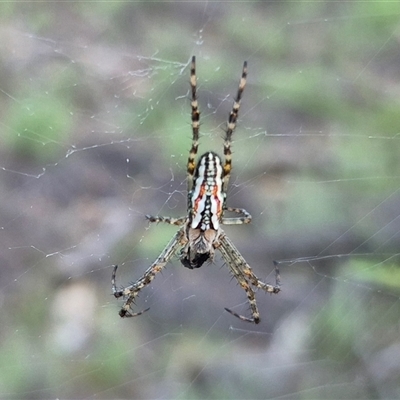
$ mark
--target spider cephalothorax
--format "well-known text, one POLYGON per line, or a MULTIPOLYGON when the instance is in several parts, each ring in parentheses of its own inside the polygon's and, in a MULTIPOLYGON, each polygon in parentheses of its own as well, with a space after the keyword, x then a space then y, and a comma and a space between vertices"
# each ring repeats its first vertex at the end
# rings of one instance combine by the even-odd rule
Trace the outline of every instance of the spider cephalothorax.
POLYGON ((222 230, 221 225, 247 224, 251 222, 251 216, 245 209, 226 207, 226 196, 231 170, 231 144, 232 136, 237 121, 241 98, 246 83, 247 73, 247 62, 244 63, 238 90, 233 106, 228 119, 226 133, 224 141, 224 162, 215 152, 208 152, 202 155, 196 164, 199 136, 199 123, 200 115, 196 93, 197 84, 195 68, 195 57, 192 57, 190 73, 192 120, 192 143, 187 164, 188 184, 188 215, 180 218, 147 215, 146 218, 151 222, 163 222, 180 226, 180 228, 153 264, 145 271, 144 275, 131 285, 118 290, 115 281, 117 266, 113 267, 112 284, 113 293, 116 298, 125 297, 125 302, 120 311, 120 317, 131 317, 139 315, 146 311, 132 312, 131 307, 138 293, 153 280, 156 274, 162 270, 174 254, 180 249, 180 262, 189 269, 199 268, 207 261, 213 259, 215 250, 219 250, 231 272, 246 293, 251 308, 252 318, 245 317, 225 308, 229 312, 243 321, 258 323, 260 320, 253 287, 262 289, 270 293, 276 293, 280 292, 279 274, 276 263, 276 282, 274 286, 260 281, 253 272, 250 267, 231 241, 222 230), (239 217, 224 217, 224 211, 236 213, 239 217))

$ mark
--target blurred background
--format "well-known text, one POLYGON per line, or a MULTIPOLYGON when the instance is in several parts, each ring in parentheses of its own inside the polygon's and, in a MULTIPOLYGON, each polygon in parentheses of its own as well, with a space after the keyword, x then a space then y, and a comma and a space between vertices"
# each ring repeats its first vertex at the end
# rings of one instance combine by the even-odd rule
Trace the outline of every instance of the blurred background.
POLYGON ((166 399, 243 398, 400 398, 400 259, 400 141, 400 8, 397 2, 242 2, 107 2, 1 3, 0 8, 0 140, 0 310, 0 399, 83 398, 161 398, 166 399), (198 94, 201 113, 201 152, 211 150, 222 153, 222 139, 244 61, 248 61, 249 74, 233 144, 233 169, 227 205, 246 208, 254 217, 251 225, 225 227, 226 232, 261 279, 274 284, 273 260, 279 260, 283 292, 273 296, 257 292, 261 323, 257 326, 240 321, 224 311, 224 306, 250 316, 245 292, 238 287, 220 257, 196 270, 184 269, 176 257, 141 294, 134 310, 151 309, 142 316, 123 320, 117 315, 122 303, 111 295, 112 266, 118 263, 117 285, 126 285, 140 277, 176 232, 176 227, 161 224, 149 226, 145 214, 177 216, 186 215, 186 162, 191 141, 189 86, 189 62, 192 55, 197 57, 198 94))

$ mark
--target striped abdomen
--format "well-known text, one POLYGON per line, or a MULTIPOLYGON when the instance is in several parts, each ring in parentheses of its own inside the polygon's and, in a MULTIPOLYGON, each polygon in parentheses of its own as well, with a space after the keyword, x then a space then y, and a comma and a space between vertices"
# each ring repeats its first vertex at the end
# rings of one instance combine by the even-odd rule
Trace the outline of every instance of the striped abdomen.
POLYGON ((193 188, 191 192, 189 201, 191 210, 190 227, 194 229, 199 229, 202 231, 206 231, 210 229, 214 230, 218 230, 219 226, 219 222, 222 215, 225 194, 222 192, 223 174, 223 168, 221 160, 219 156, 212 152, 206 152, 200 159, 196 169, 193 188))

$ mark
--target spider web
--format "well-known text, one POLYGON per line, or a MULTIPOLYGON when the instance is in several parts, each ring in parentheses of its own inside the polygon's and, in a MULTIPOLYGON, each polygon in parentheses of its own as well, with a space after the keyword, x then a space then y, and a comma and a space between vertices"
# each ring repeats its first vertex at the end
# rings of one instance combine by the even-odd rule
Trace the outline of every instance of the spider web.
POLYGON ((0 186, 1 325, 0 398, 399 398, 400 357, 399 328, 400 301, 399 248, 400 236, 399 113, 398 94, 400 90, 399 11, 396 2, 323 2, 313 2, 75 3, 2 3, 0 83, 1 131, 0 186), (279 262, 283 287, 278 295, 255 294, 262 318, 259 326, 242 322, 224 311, 224 306, 250 316, 244 291, 236 285, 220 257, 192 272, 175 260, 143 291, 136 304, 137 312, 150 306, 150 311, 140 317, 121 320, 117 314, 122 303, 110 296, 112 265, 119 264, 117 283, 124 286, 140 277, 177 230, 161 224, 149 227, 144 214, 179 216, 186 215, 186 161, 191 141, 188 62, 196 54, 201 126, 200 154, 208 149, 222 153, 223 131, 236 91, 244 59, 249 62, 249 75, 233 143, 233 170, 227 205, 246 208, 254 217, 251 225, 226 227, 226 231, 261 280, 274 283, 273 259, 279 262))

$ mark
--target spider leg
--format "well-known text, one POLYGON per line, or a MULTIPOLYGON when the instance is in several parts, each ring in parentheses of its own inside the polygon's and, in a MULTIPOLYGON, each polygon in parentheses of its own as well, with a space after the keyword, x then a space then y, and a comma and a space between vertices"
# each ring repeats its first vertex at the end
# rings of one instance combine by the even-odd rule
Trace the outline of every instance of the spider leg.
POLYGON ((240 285, 245 290, 249 302, 252 314, 252 318, 248 318, 236 313, 229 309, 225 308, 225 310, 242 320, 248 322, 253 322, 257 324, 260 322, 259 313, 255 298, 254 292, 249 283, 256 287, 264 290, 270 293, 278 293, 280 290, 279 272, 277 267, 277 263, 275 263, 276 277, 276 285, 274 286, 265 283, 259 280, 253 272, 250 267, 236 248, 230 239, 222 232, 218 240, 216 247, 221 253, 228 266, 240 285))
POLYGON ((191 101, 191 108, 192 110, 191 114, 192 128, 192 145, 189 154, 187 165, 187 170, 188 178, 187 176, 188 186, 188 192, 189 194, 193 187, 194 176, 196 165, 195 159, 197 155, 198 150, 199 138, 200 116, 196 92, 197 88, 196 67, 196 60, 194 55, 192 58, 190 70, 191 101))
POLYGON ((279 293, 281 289, 280 286, 280 277, 279 273, 278 264, 274 261, 275 269, 275 278, 276 280, 275 285, 268 284, 261 281, 254 273, 249 265, 244 258, 237 249, 231 240, 223 233, 219 238, 219 243, 220 245, 219 249, 221 252, 221 248, 229 255, 230 259, 237 267, 244 276, 250 281, 252 285, 265 291, 269 293, 279 293))
POLYGON ((155 216, 147 215, 145 216, 148 221, 152 223, 154 222, 158 223, 159 222, 165 223, 173 225, 182 226, 187 220, 187 216, 176 218, 160 216, 155 216))
POLYGON ((233 212, 238 214, 242 214, 242 216, 233 218, 234 217, 222 217, 221 223, 225 225, 229 225, 246 224, 251 222, 252 218, 251 214, 246 210, 242 208, 236 208, 228 207, 224 209, 224 211, 233 212))
POLYGON ((240 270, 235 263, 228 250, 222 245, 218 248, 231 271, 241 287, 245 290, 250 306, 252 315, 252 319, 239 314, 227 308, 224 309, 241 320, 257 324, 260 322, 260 318, 258 309, 255 298, 255 294, 253 290, 243 274, 240 270))
MULTIPOLYGON (((224 309, 231 314, 236 317, 243 321, 257 324, 260 322, 259 315, 257 319, 253 318, 249 318, 237 313, 230 309, 225 307, 224 309)), ((257 306, 256 307, 257 309, 257 306)))
POLYGON ((131 313, 131 306, 141 289, 147 286, 154 278, 165 266, 180 246, 184 245, 186 241, 184 235, 185 231, 182 227, 174 236, 159 256, 148 269, 144 272, 143 276, 131 285, 128 286, 119 290, 116 287, 115 279, 117 266, 114 267, 112 278, 112 289, 113 295, 117 298, 122 297, 126 299, 119 313, 120 317, 132 317, 140 315, 147 311, 148 309, 135 313, 131 313))
POLYGON ((246 84, 247 74, 247 62, 245 61, 243 66, 242 75, 239 84, 237 95, 234 101, 233 107, 230 113, 227 124, 227 128, 224 143, 224 155, 225 159, 224 166, 224 171, 223 190, 226 194, 227 190, 232 166, 232 159, 231 144, 233 131, 235 130, 239 111, 242 94, 246 84))
MULTIPOLYGON (((113 295, 117 298, 124 296, 124 289, 120 290, 117 289, 116 284, 116 273, 118 266, 119 265, 115 265, 113 270, 112 277, 112 289, 113 295)), ((144 313, 150 309, 148 308, 143 310, 142 311, 133 313, 129 312, 129 316, 126 312, 123 315, 123 311, 121 308, 120 315, 122 317, 131 317, 138 316, 144 313)))

